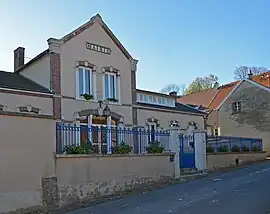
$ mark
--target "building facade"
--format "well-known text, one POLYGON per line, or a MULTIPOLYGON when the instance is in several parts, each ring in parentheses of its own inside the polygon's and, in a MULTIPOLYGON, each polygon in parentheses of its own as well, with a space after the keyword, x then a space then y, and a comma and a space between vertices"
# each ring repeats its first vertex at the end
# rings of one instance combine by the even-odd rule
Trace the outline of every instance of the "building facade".
POLYGON ((262 138, 263 142, 264 150, 270 152, 270 88, 267 87, 250 80, 245 80, 240 82, 218 107, 219 114, 219 118, 221 130, 222 135, 237 136, 241 137, 262 138))
POLYGON ((14 66, 15 72, 34 81, 39 84, 50 89, 54 93, 53 100, 53 109, 55 117, 60 121, 68 123, 76 123, 94 126, 108 126, 143 127, 149 129, 166 129, 172 126, 178 126, 183 129, 187 128, 188 124, 193 123, 199 129, 204 130, 204 117, 205 113, 183 104, 177 103, 177 95, 174 93, 168 95, 147 91, 140 90, 136 88, 136 76, 138 60, 134 59, 128 52, 104 22, 99 14, 90 19, 87 23, 81 26, 69 34, 59 39, 53 38, 48 39, 48 49, 43 52, 25 64, 23 60, 24 56, 24 48, 19 48, 14 51, 14 66))

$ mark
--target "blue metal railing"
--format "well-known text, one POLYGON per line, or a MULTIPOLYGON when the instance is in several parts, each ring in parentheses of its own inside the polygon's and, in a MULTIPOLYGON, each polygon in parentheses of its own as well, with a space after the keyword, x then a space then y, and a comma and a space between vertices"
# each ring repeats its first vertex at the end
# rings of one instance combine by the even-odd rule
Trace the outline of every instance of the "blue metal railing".
POLYGON ((207 136, 207 146, 208 150, 212 150, 212 152, 219 152, 223 151, 224 153, 227 149, 228 152, 245 151, 261 151, 263 150, 263 146, 262 139, 256 138, 237 137, 225 136, 207 136))
POLYGON ((159 131, 150 131, 146 129, 142 128, 112 127, 108 128, 103 126, 94 126, 60 123, 56 123, 56 151, 58 154, 65 153, 67 148, 83 146, 85 147, 90 146, 93 153, 109 154, 113 153, 113 150, 117 145, 124 144, 131 146, 133 153, 145 153, 149 142, 158 141, 167 151, 169 148, 169 140, 170 132, 161 130, 159 131))

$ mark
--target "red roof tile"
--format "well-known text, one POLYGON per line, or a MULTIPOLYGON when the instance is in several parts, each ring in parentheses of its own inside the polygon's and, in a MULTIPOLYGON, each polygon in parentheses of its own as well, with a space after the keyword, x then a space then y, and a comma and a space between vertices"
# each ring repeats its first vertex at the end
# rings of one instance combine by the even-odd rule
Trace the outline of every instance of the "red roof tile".
MULTIPOLYGON (((229 94, 233 89, 239 82, 240 81, 237 81, 221 86, 216 90, 217 89, 212 89, 205 91, 195 93, 177 98, 180 103, 197 105, 201 105, 210 109, 216 109, 221 103, 229 94)), ((258 75, 254 75, 252 79, 254 81, 264 86, 269 87, 270 87, 270 73, 269 71, 258 75)))
POLYGON ((211 101, 214 97, 217 92, 217 90, 215 89, 212 89, 208 90, 191 94, 190 95, 180 96, 182 97, 178 98, 178 102, 186 104, 198 105, 202 105, 203 107, 207 107, 211 101))

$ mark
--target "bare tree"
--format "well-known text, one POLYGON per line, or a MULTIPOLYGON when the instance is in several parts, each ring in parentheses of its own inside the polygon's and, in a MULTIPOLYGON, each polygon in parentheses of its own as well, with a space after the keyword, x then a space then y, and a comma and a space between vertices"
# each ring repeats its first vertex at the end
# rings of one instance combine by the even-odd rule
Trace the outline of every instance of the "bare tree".
POLYGON ((263 67, 258 67, 252 66, 254 67, 242 66, 238 66, 240 67, 236 67, 233 73, 234 75, 234 79, 236 80, 240 80, 244 79, 248 77, 248 73, 251 71, 253 75, 257 75, 261 73, 263 73, 267 71, 268 71, 268 69, 263 67))
POLYGON ((176 91, 178 95, 179 94, 183 91, 181 91, 183 87, 180 86, 176 84, 170 84, 166 86, 159 91, 162 93, 163 93, 167 94, 174 91, 175 93, 176 91))

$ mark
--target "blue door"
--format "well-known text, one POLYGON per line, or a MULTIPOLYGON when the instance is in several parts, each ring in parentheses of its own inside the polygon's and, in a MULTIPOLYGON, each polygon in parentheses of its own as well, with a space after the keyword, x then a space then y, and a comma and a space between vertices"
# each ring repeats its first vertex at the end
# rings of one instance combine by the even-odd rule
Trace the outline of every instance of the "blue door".
POLYGON ((179 162, 180 168, 195 168, 195 157, 194 140, 194 136, 189 136, 179 135, 180 145, 180 164, 179 162))

